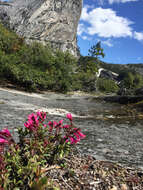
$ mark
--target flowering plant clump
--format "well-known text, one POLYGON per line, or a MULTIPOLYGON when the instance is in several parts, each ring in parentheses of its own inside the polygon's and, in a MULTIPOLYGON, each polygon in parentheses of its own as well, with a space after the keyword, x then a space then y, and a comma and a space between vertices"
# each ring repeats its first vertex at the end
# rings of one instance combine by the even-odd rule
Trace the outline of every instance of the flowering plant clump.
POLYGON ((34 189, 35 185, 40 187, 38 189, 52 188, 44 171, 43 167, 44 168, 50 165, 56 164, 60 164, 63 157, 67 155, 71 150, 72 147, 82 139, 86 137, 85 136, 80 129, 75 127, 73 123, 72 115, 70 113, 66 116, 69 121, 69 123, 65 125, 63 123, 63 119, 58 122, 54 121, 48 121, 46 113, 38 111, 37 113, 33 113, 28 116, 28 120, 24 124, 25 128, 18 128, 19 142, 17 143, 15 142, 9 130, 8 129, 4 129, 0 131, 0 155, 1 153, 0 162, 0 190, 11 189, 18 189, 16 190, 25 189, 34 189))

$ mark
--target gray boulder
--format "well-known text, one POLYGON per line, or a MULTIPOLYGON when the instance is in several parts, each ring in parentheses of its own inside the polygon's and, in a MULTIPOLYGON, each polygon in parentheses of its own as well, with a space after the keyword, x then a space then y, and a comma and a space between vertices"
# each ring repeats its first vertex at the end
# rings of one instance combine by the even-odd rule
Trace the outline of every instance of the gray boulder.
POLYGON ((100 76, 102 78, 111 79, 112 80, 116 80, 114 81, 118 80, 118 74, 112 72, 108 70, 105 70, 105 69, 101 71, 100 76))
POLYGON ((77 28, 79 20, 81 14, 82 4, 82 0, 11 0, 6 6, 6 3, 0 3, 0 18, 3 23, 13 29, 16 33, 25 38, 28 43, 32 41, 36 41, 41 42, 44 44, 48 44, 50 42, 51 46, 55 48, 61 49, 63 51, 69 50, 74 56, 78 56, 77 39, 76 41, 77 28))

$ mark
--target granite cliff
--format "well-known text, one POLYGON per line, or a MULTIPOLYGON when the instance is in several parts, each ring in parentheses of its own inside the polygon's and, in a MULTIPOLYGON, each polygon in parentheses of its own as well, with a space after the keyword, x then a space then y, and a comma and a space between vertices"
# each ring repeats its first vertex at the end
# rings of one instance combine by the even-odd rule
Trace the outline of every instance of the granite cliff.
POLYGON ((77 50, 77 42, 76 38, 78 22, 81 14, 82 4, 82 0, 13 0, 8 3, 0 3, 0 18, 4 25, 8 26, 12 29, 18 34, 25 38, 28 43, 34 40, 35 41, 41 42, 44 44, 51 43, 52 47, 60 49, 64 51, 69 50, 73 55, 77 56, 78 51, 77 50))

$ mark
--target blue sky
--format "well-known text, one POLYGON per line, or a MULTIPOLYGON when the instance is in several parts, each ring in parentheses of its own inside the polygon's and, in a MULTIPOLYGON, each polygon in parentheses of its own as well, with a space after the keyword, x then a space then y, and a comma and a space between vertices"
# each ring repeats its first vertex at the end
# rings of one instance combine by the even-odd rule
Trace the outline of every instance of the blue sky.
POLYGON ((83 0, 83 6, 82 13, 79 24, 78 29, 78 45, 80 49, 82 55, 88 55, 88 50, 91 46, 101 40, 101 45, 103 48, 106 55, 105 59, 100 59, 109 63, 118 63, 122 64, 131 63, 143 63, 143 0, 83 0))

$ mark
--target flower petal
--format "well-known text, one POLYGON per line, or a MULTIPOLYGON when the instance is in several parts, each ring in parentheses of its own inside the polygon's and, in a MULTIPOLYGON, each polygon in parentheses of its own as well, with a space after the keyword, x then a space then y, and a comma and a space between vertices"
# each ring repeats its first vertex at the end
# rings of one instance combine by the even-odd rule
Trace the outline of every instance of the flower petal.
POLYGON ((8 141, 3 138, 0 138, 0 144, 8 143, 8 141))
POLYGON ((71 113, 69 113, 66 115, 67 119, 70 119, 68 120, 72 121, 72 117, 71 113))
POLYGON ((11 134, 9 130, 8 129, 4 129, 0 131, 0 135, 1 134, 7 137, 11 137, 11 134))

